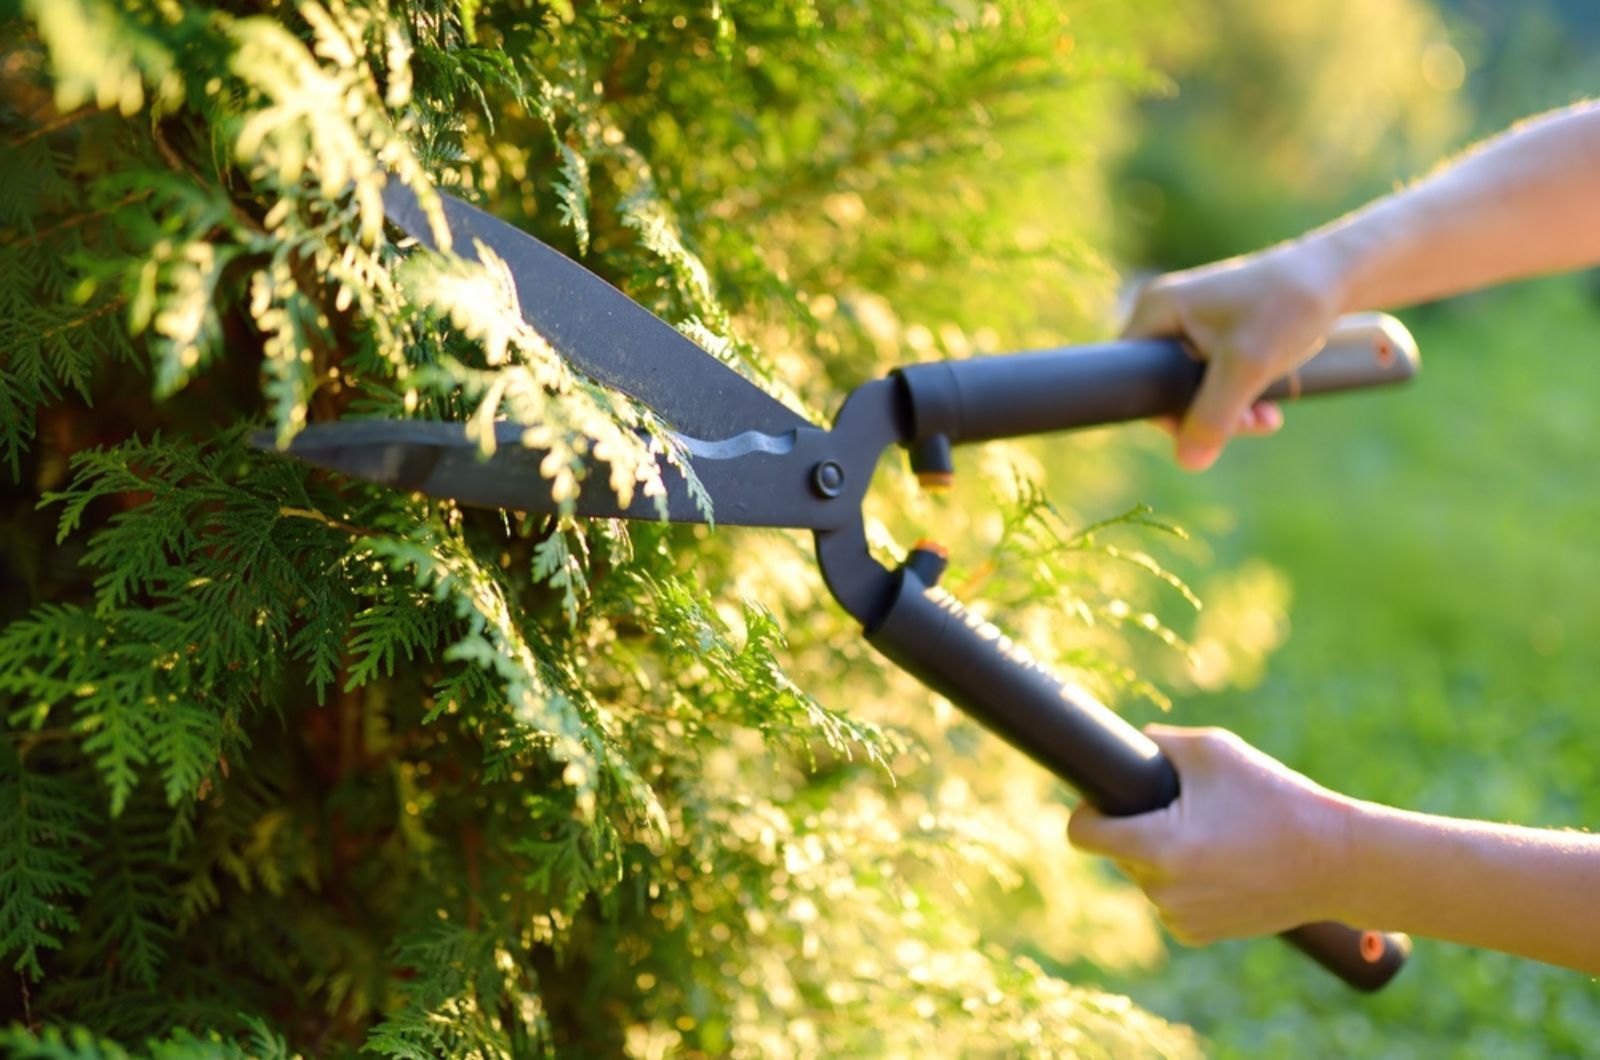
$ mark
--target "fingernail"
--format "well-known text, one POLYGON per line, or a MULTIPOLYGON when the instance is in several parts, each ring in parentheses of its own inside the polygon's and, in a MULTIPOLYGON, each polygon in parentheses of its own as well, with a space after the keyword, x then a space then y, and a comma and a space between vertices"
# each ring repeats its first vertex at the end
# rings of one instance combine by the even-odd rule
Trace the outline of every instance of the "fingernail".
POLYGON ((1204 471, 1213 463, 1217 455, 1215 449, 1190 441, 1183 441, 1178 444, 1177 451, 1177 458, 1179 465, 1191 471, 1204 471))

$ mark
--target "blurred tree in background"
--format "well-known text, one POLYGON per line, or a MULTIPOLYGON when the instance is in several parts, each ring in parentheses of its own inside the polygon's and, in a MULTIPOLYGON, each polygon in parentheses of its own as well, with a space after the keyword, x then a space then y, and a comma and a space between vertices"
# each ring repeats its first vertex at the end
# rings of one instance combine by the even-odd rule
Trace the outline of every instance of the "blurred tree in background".
MULTIPOLYGON (((314 473, 244 442, 263 423, 285 441, 308 421, 379 415, 539 423, 560 489, 643 489, 651 473, 634 431, 649 415, 571 373, 524 324, 495 271, 393 243, 376 196, 384 179, 449 188, 574 254, 775 392, 817 411, 892 363, 1094 332, 1110 295, 1102 169, 1131 97, 1158 84, 1145 59, 1176 9, 1114 2, 536 3, 531 0, 4 0, 0 44, 0 620, 0 1009, 16 1021, 0 1038, 14 1055, 119 1055, 66 1025, 168 1055, 376 1052, 391 1055, 1188 1054, 1191 1034, 1059 972, 1148 964, 1160 947, 1141 899, 1065 854, 1061 789, 869 653, 825 598, 802 537, 480 513, 314 473), (605 446, 611 481, 570 481, 578 452, 605 446)), ((875 500, 874 534, 886 552, 927 519, 965 546, 953 575, 1033 648, 1108 694, 1142 689, 1123 637, 1185 646, 1148 612, 1147 594, 1178 594, 1142 549, 1158 528, 1141 514, 1101 524, 1046 502, 1044 482, 1092 487, 1118 466, 1093 439, 1077 449, 994 448, 942 508, 891 475, 875 500)))
POLYGON ((1535 0, 1511 6, 1483 0, 1441 0, 1439 7, 1468 73, 1463 89, 1479 131, 1492 131, 1531 114, 1594 96, 1600 81, 1600 9, 1582 0, 1535 0))
POLYGON ((1122 163, 1120 249, 1132 264, 1164 269, 1195 265, 1286 239, 1428 168, 1460 136, 1465 115, 1456 94, 1466 71, 1442 18, 1425 0, 1314 0, 1286 5, 1245 0, 1219 0, 1187 7, 1182 20, 1169 26, 1160 61, 1182 88, 1170 99, 1147 107, 1141 141, 1122 163))

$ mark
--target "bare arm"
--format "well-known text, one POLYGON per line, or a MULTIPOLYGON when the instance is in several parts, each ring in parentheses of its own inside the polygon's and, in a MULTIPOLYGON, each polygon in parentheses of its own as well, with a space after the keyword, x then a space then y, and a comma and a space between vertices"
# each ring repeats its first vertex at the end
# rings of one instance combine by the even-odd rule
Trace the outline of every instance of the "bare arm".
POLYGON ((1600 975, 1600 836, 1460 820, 1396 810, 1329 792, 1222 730, 1152 726, 1149 731, 1184 779, 1181 797, 1164 810, 1129 818, 1109 818, 1085 806, 1073 814, 1069 837, 1079 847, 1114 858, 1155 902, 1163 920, 1179 940, 1199 945, 1220 938, 1272 933, 1306 922, 1334 918, 1366 928, 1397 930, 1497 950, 1600 975))
POLYGON ((1418 814, 1360 802, 1352 809, 1349 889, 1338 918, 1361 925, 1400 925, 1413 933, 1516 954, 1600 975, 1600 837, 1585 833, 1544 830, 1418 814))
POLYGON ((1600 263, 1600 107, 1584 104, 1534 118, 1482 144, 1417 183, 1295 241, 1235 259, 1159 278, 1140 295, 1126 332, 1131 337, 1182 335, 1212 364, 1198 397, 1178 432, 1179 461, 1194 470, 1209 466, 1235 431, 1269 433, 1282 423, 1275 409, 1253 405, 1265 385, 1314 354, 1338 314, 1354 310, 1395 308, 1511 280, 1600 263))
POLYGON ((1443 297, 1506 281, 1587 266, 1600 261, 1600 107, 1587 103, 1528 120, 1471 151, 1428 178, 1310 235, 1307 252, 1331 255, 1341 282, 1343 308, 1392 308, 1443 297))

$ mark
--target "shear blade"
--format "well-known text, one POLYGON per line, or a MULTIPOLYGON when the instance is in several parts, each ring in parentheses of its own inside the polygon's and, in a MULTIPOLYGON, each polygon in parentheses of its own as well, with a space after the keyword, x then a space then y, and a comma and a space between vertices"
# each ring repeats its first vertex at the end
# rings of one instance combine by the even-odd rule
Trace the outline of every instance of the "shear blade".
MULTIPOLYGON (((288 447, 288 454, 317 467, 400 490, 419 493, 472 506, 557 514, 563 509, 553 495, 551 478, 541 470, 549 452, 522 445, 523 427, 510 421, 495 424, 496 451, 486 457, 463 424, 405 420, 370 420, 311 425, 297 434, 288 447)), ((831 527, 848 514, 848 506, 822 505, 806 488, 811 449, 826 440, 826 432, 809 429, 777 436, 749 432, 718 442, 679 438, 711 509, 695 493, 684 473, 662 454, 657 464, 665 496, 645 496, 643 484, 638 484, 628 505, 620 504, 610 485, 610 465, 588 460, 579 470, 580 489, 569 510, 579 516, 822 529, 831 527)), ((256 445, 272 449, 271 436, 257 436, 256 445)))
MULTIPOLYGON (((443 211, 451 232, 453 252, 469 260, 480 261, 477 242, 489 248, 511 270, 522 317, 579 371, 644 403, 677 431, 699 438, 727 438, 750 429, 773 436, 813 425, 590 270, 524 232, 486 212, 441 191, 443 211)), ((436 249, 431 226, 413 191, 392 176, 382 192, 387 219, 427 248, 436 249)))

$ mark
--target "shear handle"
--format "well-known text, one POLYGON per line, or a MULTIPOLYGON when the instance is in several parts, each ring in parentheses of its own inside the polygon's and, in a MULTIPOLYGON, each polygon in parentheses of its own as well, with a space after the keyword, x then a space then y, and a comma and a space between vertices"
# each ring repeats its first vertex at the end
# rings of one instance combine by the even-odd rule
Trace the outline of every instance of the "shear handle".
MULTIPOLYGON (((1081 688, 1061 680, 989 624, 976 618, 948 593, 926 587, 914 571, 902 567, 884 618, 867 631, 867 639, 890 659, 1070 784, 1091 804, 1112 815, 1132 815, 1162 809, 1179 795, 1178 777, 1171 764, 1155 744, 1081 688)), ((1282 936, 1357 990, 1374 991, 1386 984, 1403 966, 1411 945, 1405 935, 1360 931, 1332 921, 1296 927, 1282 936)))
MULTIPOLYGON (((1177 340, 1133 340, 907 366, 894 373, 905 389, 911 407, 913 443, 944 437, 950 443, 974 442, 1078 428, 1181 413, 1189 407, 1206 368, 1177 340)), ((1293 374, 1272 384, 1262 396, 1275 400, 1404 382, 1418 373, 1419 361, 1414 340, 1397 318, 1371 312, 1343 317, 1320 352, 1293 374)))

